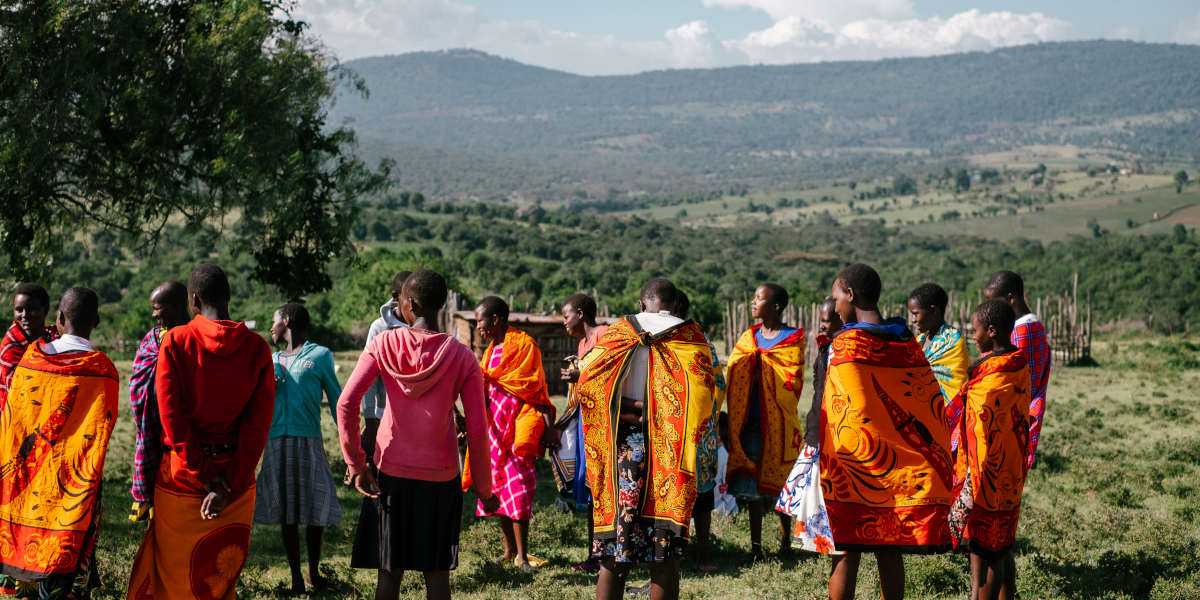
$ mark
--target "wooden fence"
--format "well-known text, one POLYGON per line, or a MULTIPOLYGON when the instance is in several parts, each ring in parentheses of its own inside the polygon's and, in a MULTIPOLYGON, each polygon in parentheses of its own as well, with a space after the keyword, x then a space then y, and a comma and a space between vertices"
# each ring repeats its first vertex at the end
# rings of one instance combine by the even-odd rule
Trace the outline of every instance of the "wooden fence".
MULTIPOLYGON (((1054 361, 1057 365, 1070 365, 1089 364, 1091 360, 1092 324, 1090 299, 1085 299, 1081 304, 1078 297, 1078 274, 1074 275, 1069 289, 1060 294, 1037 297, 1030 307, 1044 325, 1054 361)), ((723 320, 724 356, 728 355, 739 336, 755 322, 751 317, 749 297, 744 297, 741 302, 726 302, 723 320)), ((819 304, 815 303, 808 306, 790 305, 784 309, 783 321, 789 325, 805 327, 807 337, 806 366, 815 358, 815 340, 819 322, 819 304)), ((973 351, 971 315, 975 307, 983 301, 982 291, 976 294, 974 301, 963 300, 964 294, 950 292, 945 320, 968 336, 968 343, 973 351)), ((885 317, 902 316, 907 321, 910 317, 907 306, 902 305, 890 308, 882 307, 885 317)))

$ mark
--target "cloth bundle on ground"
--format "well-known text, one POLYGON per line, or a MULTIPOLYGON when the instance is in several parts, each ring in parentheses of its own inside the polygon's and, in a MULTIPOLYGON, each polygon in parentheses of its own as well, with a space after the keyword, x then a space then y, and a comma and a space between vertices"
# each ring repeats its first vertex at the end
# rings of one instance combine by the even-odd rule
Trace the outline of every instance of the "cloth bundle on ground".
POLYGON ((757 493, 771 498, 778 496, 803 446, 803 432, 799 423, 797 410, 803 386, 803 364, 806 344, 803 329, 797 329, 769 348, 761 348, 756 341, 756 333, 762 327, 758 323, 741 335, 729 357, 726 398, 729 416, 729 460, 726 477, 731 481, 740 478, 757 480, 757 493), (751 450, 744 446, 744 435, 746 427, 757 427, 759 448, 751 450))
POLYGON ((637 320, 645 314, 625 318, 614 324, 584 361, 578 391, 582 414, 588 480, 593 496, 593 555, 611 557, 624 562, 648 562, 664 559, 687 539, 692 510, 697 497, 696 476, 697 443, 711 416, 712 391, 715 385, 709 346, 698 324, 667 316, 649 315, 671 325, 648 332, 637 320), (645 394, 642 424, 618 424, 626 380, 641 355, 645 355, 645 381, 637 395, 645 394))
POLYGON ((951 543, 947 520, 952 497, 953 474, 942 393, 919 345, 899 318, 879 327, 851 322, 834 337, 823 402, 822 433, 819 452, 821 484, 835 549, 843 551, 880 551, 935 552, 949 550, 951 543))
POLYGON ((45 354, 34 342, 14 369, 7 403, 0 418, 0 583, 11 594, 16 580, 38 586, 37 595, 43 598, 65 598, 99 584, 92 555, 101 524, 101 484, 106 451, 118 411, 118 372, 102 351, 45 354))
POLYGON ((960 437, 955 460, 955 502, 950 519, 956 547, 991 556, 1007 553, 1014 541, 1026 473, 1025 460, 1028 449, 1030 392, 1028 367, 1021 352, 986 356, 971 369, 971 375, 953 403, 962 407, 958 421, 951 423, 960 437))

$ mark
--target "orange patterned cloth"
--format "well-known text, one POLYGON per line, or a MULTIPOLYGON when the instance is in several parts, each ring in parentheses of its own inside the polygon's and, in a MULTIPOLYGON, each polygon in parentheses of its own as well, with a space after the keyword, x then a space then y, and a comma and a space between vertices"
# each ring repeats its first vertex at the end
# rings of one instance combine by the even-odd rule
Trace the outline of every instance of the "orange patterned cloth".
POLYGON ((526 456, 533 456, 540 453, 540 441, 545 428, 545 420, 535 406, 548 407, 553 423, 555 411, 554 405, 550 402, 540 350, 533 338, 523 331, 509 327, 505 333, 500 361, 494 365, 490 365, 494 344, 490 342, 481 361, 485 382, 498 385, 522 401, 514 426, 513 446, 515 453, 526 456))
POLYGON ((554 407, 549 398, 541 352, 533 338, 523 331, 509 327, 504 336, 501 360, 495 365, 489 365, 494 344, 490 342, 480 363, 486 381, 494 382, 527 404, 554 407))
POLYGON ((806 345, 803 327, 768 349, 760 349, 754 336, 762 324, 756 324, 741 335, 729 357, 726 381, 726 398, 730 430, 727 478, 743 477, 758 480, 758 492, 763 495, 778 496, 803 446, 803 432, 798 419, 798 407, 803 385, 803 365, 806 345), (757 464, 748 457, 741 444, 742 432, 747 423, 751 402, 758 402, 763 455, 757 464))
MULTIPOLYGON (((134 562, 126 600, 196 599, 201 600, 232 600, 236 598, 236 583, 248 554, 256 491, 253 486, 228 503, 217 519, 204 521, 199 514, 205 494, 202 489, 191 487, 182 473, 182 460, 177 453, 167 453, 164 458, 154 491, 154 514, 134 562)), ((231 459, 232 453, 208 457, 216 463, 224 463, 231 459)))
POLYGON ((935 552, 950 549, 951 541, 947 520, 953 497, 951 490, 953 474, 942 391, 919 345, 905 329, 900 336, 888 329, 861 326, 844 329, 834 338, 823 400, 820 457, 821 486, 837 551, 878 551, 935 552))
POLYGON ((623 383, 635 350, 640 346, 648 348, 647 391, 645 408, 646 470, 639 514, 650 526, 686 538, 697 493, 696 478, 697 444, 712 413, 713 367, 708 343, 700 327, 690 320, 653 336, 643 331, 627 317, 610 327, 581 365, 581 376, 576 387, 581 409, 588 481, 593 494, 594 540, 616 537, 616 504, 619 490, 617 468, 617 427, 623 383))
POLYGON ((119 382, 116 368, 102 351, 80 352, 47 355, 36 342, 30 345, 13 373, 8 401, 0 417, 0 572, 26 582, 42 581, 52 576, 74 573, 85 562, 89 562, 100 526, 100 491, 106 450, 117 414, 119 382))
POLYGON ((970 378, 959 392, 955 402, 964 407, 961 422, 949 424, 958 429, 961 437, 955 463, 955 493, 961 494, 970 473, 970 509, 961 530, 954 532, 959 546, 991 554, 1005 553, 1014 542, 1026 472, 1025 466, 1029 434, 1030 378, 1027 363, 1021 351, 1006 354, 986 356, 970 371, 970 378))

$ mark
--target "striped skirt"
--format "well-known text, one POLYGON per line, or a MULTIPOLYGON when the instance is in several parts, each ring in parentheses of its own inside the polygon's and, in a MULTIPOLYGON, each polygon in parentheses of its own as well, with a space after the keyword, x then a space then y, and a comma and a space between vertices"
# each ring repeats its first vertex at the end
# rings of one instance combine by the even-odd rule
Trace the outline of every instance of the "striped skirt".
POLYGON ((254 513, 254 523, 269 525, 285 524, 290 525, 327 526, 340 522, 340 507, 337 498, 335 484, 321 438, 285 436, 268 440, 257 479, 257 496, 254 513))

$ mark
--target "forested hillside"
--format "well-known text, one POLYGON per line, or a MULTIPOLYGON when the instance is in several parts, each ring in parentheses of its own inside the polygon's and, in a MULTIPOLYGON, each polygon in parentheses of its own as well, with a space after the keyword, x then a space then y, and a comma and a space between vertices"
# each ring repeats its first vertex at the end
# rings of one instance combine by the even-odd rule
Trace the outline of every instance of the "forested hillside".
POLYGON ((488 198, 516 192, 535 195, 548 189, 562 193, 600 183, 632 190, 658 191, 667 183, 703 188, 730 181, 773 183, 816 174, 874 168, 909 159, 928 159, 1030 143, 1072 144, 1121 150, 1151 159, 1193 162, 1200 156, 1200 46, 1099 41, 1043 44, 928 58, 652 72, 626 76, 585 77, 539 68, 469 50, 418 53, 350 61, 347 66, 362 76, 371 92, 368 99, 345 93, 331 109, 334 122, 351 119, 367 154, 397 158, 402 187, 435 193, 488 198))

